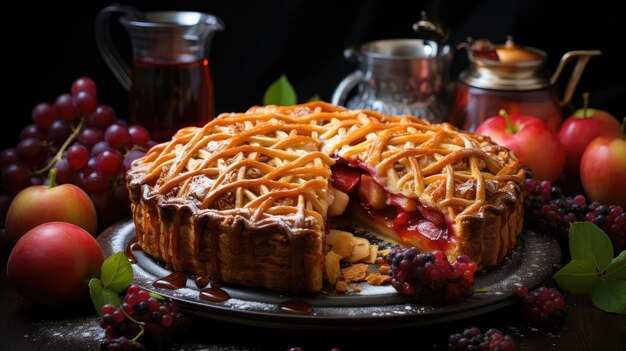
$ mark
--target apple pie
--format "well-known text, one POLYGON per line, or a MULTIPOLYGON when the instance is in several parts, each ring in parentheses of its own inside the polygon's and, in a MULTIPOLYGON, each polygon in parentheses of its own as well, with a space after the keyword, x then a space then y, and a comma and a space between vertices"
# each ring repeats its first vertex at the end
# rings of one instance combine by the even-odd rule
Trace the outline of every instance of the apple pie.
POLYGON ((522 228, 525 169, 509 149, 496 145, 488 138, 461 131, 449 124, 433 124, 413 116, 390 116, 367 110, 347 110, 321 101, 288 107, 268 106, 251 108, 245 113, 224 113, 202 127, 189 127, 179 130, 170 141, 155 146, 143 157, 134 161, 127 175, 137 239, 144 251, 173 269, 197 275, 210 276, 225 282, 284 291, 313 292, 322 289, 326 237, 332 217, 344 216, 401 244, 416 247, 422 251, 443 250, 452 261, 460 254, 466 254, 483 267, 497 265, 511 251, 522 228))

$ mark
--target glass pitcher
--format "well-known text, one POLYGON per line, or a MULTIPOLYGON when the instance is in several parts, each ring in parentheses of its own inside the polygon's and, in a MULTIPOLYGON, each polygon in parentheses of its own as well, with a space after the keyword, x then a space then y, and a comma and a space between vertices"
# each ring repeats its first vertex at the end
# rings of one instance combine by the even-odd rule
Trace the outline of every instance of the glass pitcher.
POLYGON ((208 122, 214 115, 213 88, 209 64, 209 50, 212 37, 216 32, 223 30, 224 26, 220 19, 212 15, 198 12, 178 11, 141 12, 130 6, 117 4, 106 7, 98 13, 95 23, 95 35, 101 55, 118 80, 129 93, 129 119, 131 123, 145 126, 150 132, 153 139, 157 141, 166 141, 179 129, 190 125, 201 126, 208 122), (119 21, 129 34, 132 47, 133 59, 132 70, 119 54, 112 42, 109 29, 111 15, 121 14, 119 21))

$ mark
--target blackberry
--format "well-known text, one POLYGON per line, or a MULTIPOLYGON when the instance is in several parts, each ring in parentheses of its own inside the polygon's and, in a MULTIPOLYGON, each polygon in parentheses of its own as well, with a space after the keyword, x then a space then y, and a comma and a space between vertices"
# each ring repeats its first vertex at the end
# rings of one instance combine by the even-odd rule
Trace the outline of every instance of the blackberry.
POLYGON ((518 296, 523 299, 523 304, 522 309, 525 316, 531 321, 536 324, 544 325, 553 324, 558 324, 562 322, 564 318, 566 305, 563 295, 555 288, 540 287, 540 288, 530 292, 529 293, 527 288, 523 287, 518 290, 518 296))
POLYGON ((524 202, 525 217, 523 222, 530 227, 534 227, 544 233, 554 235, 564 248, 563 252, 570 252, 567 248, 569 228, 571 223, 579 221, 586 221, 594 223, 609 236, 613 244, 615 256, 626 249, 626 214, 623 207, 616 205, 606 205, 596 201, 590 201, 583 195, 565 196, 559 186, 552 186, 548 192, 550 183, 546 181, 540 181, 533 179, 526 179, 526 185, 527 195, 524 202))
POLYGON ((478 267, 468 256, 460 255, 454 263, 450 263, 443 252, 437 250, 430 253, 420 253, 414 248, 394 248, 386 258, 387 262, 391 267, 392 285, 400 294, 414 297, 417 301, 425 303, 442 303, 469 296, 473 293, 474 275, 478 267))
POLYGON ((483 334, 478 327, 472 327, 464 330, 463 333, 458 333, 450 335, 448 341, 448 349, 452 351, 476 350, 487 351, 515 351, 516 347, 514 341, 510 336, 503 333, 499 329, 492 328, 483 334))

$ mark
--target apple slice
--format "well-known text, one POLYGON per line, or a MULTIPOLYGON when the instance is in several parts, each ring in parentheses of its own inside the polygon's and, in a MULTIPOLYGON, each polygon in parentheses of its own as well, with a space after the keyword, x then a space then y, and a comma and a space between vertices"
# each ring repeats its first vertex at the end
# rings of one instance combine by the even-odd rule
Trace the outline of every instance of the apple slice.
POLYGON ((325 266, 326 274, 330 283, 335 286, 340 275, 340 261, 342 258, 340 255, 330 250, 325 257, 325 266))
POLYGON ((387 198, 385 190, 368 174, 361 174, 360 184, 359 189, 359 195, 361 200, 369 207, 380 210, 387 207, 386 202, 386 198, 387 198))
POLYGON ((344 213, 347 206, 349 202, 349 196, 341 190, 334 188, 334 199, 333 203, 329 207, 327 213, 329 217, 333 217, 338 216, 344 213))
POLYGON ((419 206, 419 211, 422 215, 424 218, 438 226, 445 224, 445 218, 443 214, 439 211, 431 207, 425 206, 419 206))
POLYGON ((362 172, 361 170, 344 165, 334 165, 332 168, 331 184, 337 189, 347 194, 351 194, 359 184, 361 177, 362 172))
MULTIPOLYGON (((438 240, 445 234, 443 229, 439 227, 434 223, 428 220, 420 220, 416 226, 417 231, 419 231, 421 235, 430 239, 431 240, 438 240)), ((407 228, 410 229, 412 228, 407 228)))
POLYGON ((390 194, 387 200, 389 204, 400 208, 405 212, 410 212, 418 210, 419 206, 417 200, 403 196, 390 194))

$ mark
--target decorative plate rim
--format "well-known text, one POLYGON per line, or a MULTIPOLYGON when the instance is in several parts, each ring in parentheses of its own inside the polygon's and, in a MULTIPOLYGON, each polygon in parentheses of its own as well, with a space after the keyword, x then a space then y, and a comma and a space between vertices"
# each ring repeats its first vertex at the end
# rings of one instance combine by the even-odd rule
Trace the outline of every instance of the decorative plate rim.
MULTIPOLYGON (((552 236, 539 234, 529 230, 524 230, 512 252, 501 266, 488 270, 477 272, 475 288, 488 288, 486 293, 476 293, 469 297, 443 305, 432 306, 416 304, 413 300, 396 294, 391 286, 373 286, 363 283, 362 293, 337 294, 324 289, 320 293, 299 295, 225 284, 221 287, 232 297, 225 302, 211 302, 200 298, 200 290, 190 277, 185 288, 172 290, 152 286, 153 282, 172 272, 142 251, 132 251, 137 261, 133 266, 133 283, 173 300, 189 313, 218 320, 246 325, 290 329, 383 329, 435 324, 476 316, 501 308, 514 302, 517 289, 522 286, 530 288, 543 284, 553 275, 555 265, 561 263, 561 251, 557 242, 552 236), (313 306, 313 314, 303 315, 284 312, 278 309, 278 302, 293 298, 303 299, 313 306)), ((101 233, 97 238, 106 257, 125 250, 130 240, 135 236, 133 220, 127 219, 114 224, 101 233)))

